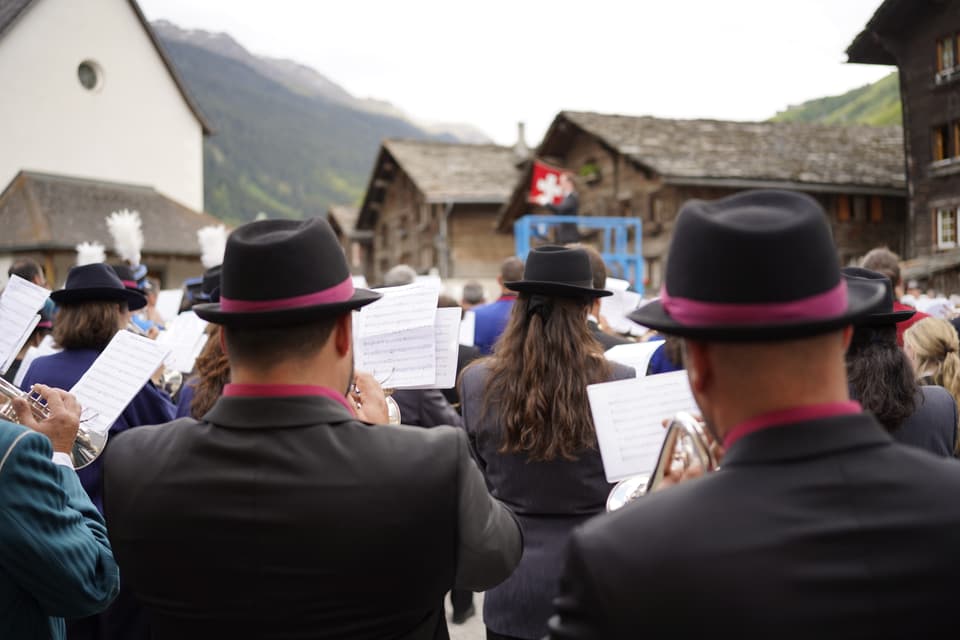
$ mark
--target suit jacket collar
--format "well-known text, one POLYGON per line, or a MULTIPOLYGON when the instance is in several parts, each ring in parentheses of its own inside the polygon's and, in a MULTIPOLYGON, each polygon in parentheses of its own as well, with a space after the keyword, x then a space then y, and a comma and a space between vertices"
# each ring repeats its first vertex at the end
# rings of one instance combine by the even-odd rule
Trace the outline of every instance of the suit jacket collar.
POLYGON ((850 415, 837 416, 780 426, 751 433, 736 441, 725 454, 721 467, 729 467, 739 465, 768 463, 820 456, 845 450, 890 444, 894 441, 872 415, 861 413, 850 415))
POLYGON ((335 400, 321 396, 255 397, 227 397, 221 396, 214 405, 203 417, 203 421, 229 428, 285 428, 300 427, 321 424, 337 424, 358 420, 346 408, 335 400))

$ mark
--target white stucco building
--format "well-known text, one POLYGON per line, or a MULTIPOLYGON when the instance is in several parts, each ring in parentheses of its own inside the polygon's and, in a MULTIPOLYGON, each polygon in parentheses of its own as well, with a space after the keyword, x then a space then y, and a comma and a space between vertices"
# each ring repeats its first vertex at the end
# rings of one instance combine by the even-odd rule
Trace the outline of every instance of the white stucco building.
POLYGON ((196 211, 203 211, 203 136, 210 129, 179 80, 134 0, 0 0, 0 85, 3 89, 0 105, 0 190, 22 170, 147 186, 196 211))

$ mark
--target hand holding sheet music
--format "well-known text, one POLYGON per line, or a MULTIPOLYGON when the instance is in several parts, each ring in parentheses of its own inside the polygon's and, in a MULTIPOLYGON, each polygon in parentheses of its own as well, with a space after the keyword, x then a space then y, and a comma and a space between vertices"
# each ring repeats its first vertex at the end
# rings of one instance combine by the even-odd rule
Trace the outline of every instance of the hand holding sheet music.
POLYGON ((662 420, 670 418, 679 411, 699 413, 691 392, 685 370, 653 376, 589 385, 587 389, 607 481, 614 482, 633 475, 650 474, 655 466, 665 435, 662 420))

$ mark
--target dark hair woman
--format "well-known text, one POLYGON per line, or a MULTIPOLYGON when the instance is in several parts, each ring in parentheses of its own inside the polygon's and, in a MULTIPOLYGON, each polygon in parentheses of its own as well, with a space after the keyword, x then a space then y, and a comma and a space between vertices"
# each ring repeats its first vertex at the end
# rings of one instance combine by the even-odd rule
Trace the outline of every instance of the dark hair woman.
MULTIPOLYGON (((20 386, 27 391, 35 382, 63 389, 71 389, 92 364, 118 331, 126 327, 130 320, 130 311, 143 307, 147 302, 141 293, 127 288, 112 269, 103 263, 73 267, 68 275, 65 287, 50 294, 59 309, 55 318, 53 335, 56 344, 63 349, 59 353, 34 359, 20 386)), ((68 621, 68 635, 72 638, 97 638, 107 625, 114 629, 115 637, 141 638, 150 636, 139 603, 133 599, 128 587, 122 587, 119 596, 109 609, 98 616, 68 621)), ((129 428, 167 422, 173 419, 174 407, 168 397, 148 381, 127 406, 109 430, 109 438, 129 428)), ((98 509, 103 512, 101 489, 101 457, 77 472, 82 485, 98 509)))
POLYGON ((939 386, 918 386, 911 363, 897 344, 896 323, 907 319, 913 315, 913 311, 894 311, 892 285, 886 276, 866 269, 849 267, 842 270, 846 279, 863 279, 884 280, 888 285, 884 306, 857 323, 846 358, 851 396, 861 404, 864 410, 872 412, 895 440, 943 456, 952 456, 956 445, 957 423, 957 406, 949 392, 939 386))
POLYGON ((484 615, 488 638, 539 638, 545 635, 562 563, 562 551, 573 528, 602 511, 611 486, 606 482, 586 393, 589 384, 635 376, 633 369, 604 360, 603 348, 592 335, 586 321, 591 300, 609 293, 592 287, 589 258, 583 250, 544 245, 529 253, 523 280, 504 284, 519 293, 507 325, 492 354, 465 369, 460 383, 464 424, 492 494, 512 508, 524 530, 524 554, 512 577, 485 594, 484 615))

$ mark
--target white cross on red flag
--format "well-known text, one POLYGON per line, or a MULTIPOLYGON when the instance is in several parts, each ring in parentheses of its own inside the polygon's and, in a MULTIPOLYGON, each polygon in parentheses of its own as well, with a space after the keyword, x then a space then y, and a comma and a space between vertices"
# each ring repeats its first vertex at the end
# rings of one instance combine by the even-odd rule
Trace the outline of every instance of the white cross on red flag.
POLYGON ((534 161, 528 201, 542 206, 549 203, 560 204, 563 199, 563 194, 560 186, 559 179, 563 170, 539 161, 534 161))

